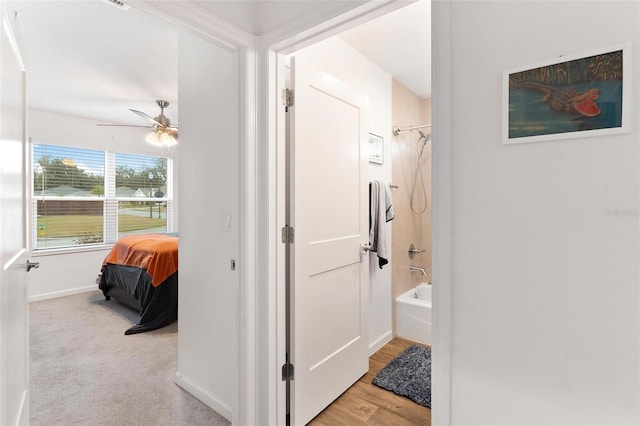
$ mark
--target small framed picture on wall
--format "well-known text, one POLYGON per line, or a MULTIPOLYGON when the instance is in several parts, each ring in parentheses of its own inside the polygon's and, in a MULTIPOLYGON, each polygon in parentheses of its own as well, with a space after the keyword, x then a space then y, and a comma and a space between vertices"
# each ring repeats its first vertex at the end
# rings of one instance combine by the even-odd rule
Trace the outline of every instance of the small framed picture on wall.
POLYGON ((369 136, 369 162, 377 164, 383 164, 384 160, 384 154, 383 137, 370 133, 369 136))

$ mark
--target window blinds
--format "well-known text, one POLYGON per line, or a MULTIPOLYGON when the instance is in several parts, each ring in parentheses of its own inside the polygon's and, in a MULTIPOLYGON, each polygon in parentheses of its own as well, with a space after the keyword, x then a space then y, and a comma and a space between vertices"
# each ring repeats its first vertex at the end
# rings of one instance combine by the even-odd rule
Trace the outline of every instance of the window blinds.
POLYGON ((124 235, 140 233, 164 233, 172 231, 172 160, 166 158, 100 151, 69 147, 35 144, 33 148, 33 199, 34 249, 70 247, 89 244, 112 243, 124 235))

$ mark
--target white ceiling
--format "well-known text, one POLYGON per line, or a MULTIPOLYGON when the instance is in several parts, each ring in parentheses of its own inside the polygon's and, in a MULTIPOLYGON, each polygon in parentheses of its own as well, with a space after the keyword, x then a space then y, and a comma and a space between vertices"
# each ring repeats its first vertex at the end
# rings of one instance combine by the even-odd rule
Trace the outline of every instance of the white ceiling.
POLYGON ((370 59, 395 77, 415 93, 424 98, 431 98, 431 0, 421 0, 361 25, 340 35, 342 38, 370 59))
MULTIPOLYGON (((157 116, 156 98, 168 100, 172 105, 164 112, 170 118, 177 118, 177 29, 133 7, 123 11, 99 0, 61 0, 23 1, 7 2, 7 9, 18 11, 17 24, 25 62, 28 68, 29 107, 90 118, 102 123, 145 124, 142 119, 127 109, 132 108, 157 116)), ((422 0, 344 33, 344 39, 421 96, 430 97, 430 0, 422 0)), ((245 31, 257 35, 275 31, 295 19, 308 20, 310 16, 334 17, 365 2, 345 0, 331 1, 297 0, 217 1, 197 1, 198 6, 204 8, 245 31)))
POLYGON ((263 0, 259 1, 217 0, 196 0, 195 3, 225 20, 249 33, 260 36, 277 30, 295 20, 307 20, 308 17, 329 19, 370 1, 368 0, 263 0))
MULTIPOLYGON (((142 110, 153 116, 159 111, 155 99, 164 99, 177 104, 177 30, 133 8, 124 11, 100 1, 57 1, 19 1, 11 4, 7 9, 18 10, 17 27, 28 75, 28 100, 31 108, 53 111, 96 119, 96 122, 108 122, 132 124, 148 124, 131 112, 127 108, 142 110)), ((178 115, 173 104, 166 112, 169 117, 178 115)))

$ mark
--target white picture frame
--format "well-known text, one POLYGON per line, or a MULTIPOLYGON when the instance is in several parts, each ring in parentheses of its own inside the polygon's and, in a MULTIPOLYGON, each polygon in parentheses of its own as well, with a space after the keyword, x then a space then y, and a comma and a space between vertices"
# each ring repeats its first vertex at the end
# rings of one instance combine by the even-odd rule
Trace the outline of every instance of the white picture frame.
POLYGON ((553 59, 505 70, 503 74, 503 144, 515 144, 626 133, 630 132, 631 66, 631 44, 627 43, 571 55, 561 56, 553 59), (608 69, 598 67, 608 61, 608 69), (585 70, 578 74, 577 69, 585 70), (576 105, 585 110, 580 111, 576 105))
POLYGON ((377 135, 370 133, 369 136, 369 162, 382 165, 384 162, 384 141, 382 136, 377 135))

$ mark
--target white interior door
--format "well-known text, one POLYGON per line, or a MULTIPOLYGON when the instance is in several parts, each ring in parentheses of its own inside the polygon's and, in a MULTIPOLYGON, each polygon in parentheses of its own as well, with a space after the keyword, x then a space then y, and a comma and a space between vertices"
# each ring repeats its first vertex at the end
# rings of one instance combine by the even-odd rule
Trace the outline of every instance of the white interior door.
POLYGON ((292 382, 292 424, 306 424, 368 371, 368 257, 361 254, 361 244, 368 244, 368 184, 367 167, 368 147, 367 112, 368 98, 338 80, 292 58, 291 81, 294 91, 294 106, 290 108, 291 208, 290 217, 295 233, 292 251, 291 294, 291 361, 295 368, 295 376, 292 382))
POLYGON ((25 118, 25 71, 12 29, 11 17, 2 9, 2 33, 0 41, 0 197, 0 379, 0 425, 25 425, 29 423, 28 394, 28 307, 26 286, 28 257, 27 230, 28 220, 26 198, 27 192, 25 118))

